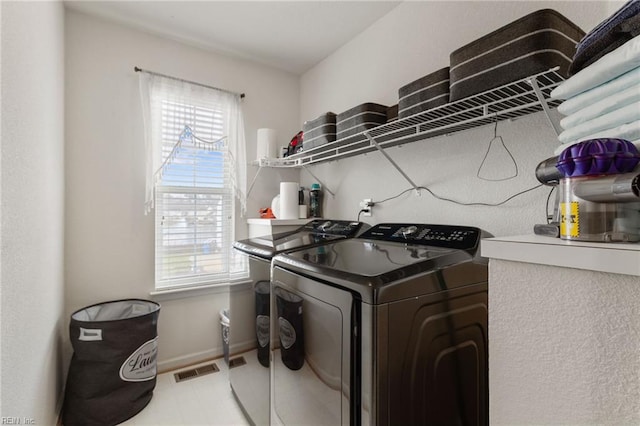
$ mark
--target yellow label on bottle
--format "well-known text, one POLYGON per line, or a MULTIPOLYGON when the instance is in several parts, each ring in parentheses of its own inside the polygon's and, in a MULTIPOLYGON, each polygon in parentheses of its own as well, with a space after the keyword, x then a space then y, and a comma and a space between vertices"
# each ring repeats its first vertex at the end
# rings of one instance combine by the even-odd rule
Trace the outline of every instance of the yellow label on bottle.
POLYGON ((560 203, 561 220, 560 227, 560 235, 566 237, 579 237, 579 202, 569 202, 567 203, 560 203))

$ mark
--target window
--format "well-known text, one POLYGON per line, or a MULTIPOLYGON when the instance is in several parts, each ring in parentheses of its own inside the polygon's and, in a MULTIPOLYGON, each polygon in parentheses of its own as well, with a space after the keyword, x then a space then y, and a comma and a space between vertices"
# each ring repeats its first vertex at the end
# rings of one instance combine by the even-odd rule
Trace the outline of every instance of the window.
POLYGON ((150 119, 148 124, 155 151, 149 154, 160 163, 160 167, 154 167, 152 204, 155 208, 155 289, 162 290, 216 284, 224 284, 247 276, 246 260, 232 249, 236 213, 240 208, 235 200, 234 175, 235 167, 230 140, 233 127, 229 124, 234 120, 225 104, 227 97, 210 90, 196 90, 186 83, 164 81, 159 84, 149 86, 150 119))

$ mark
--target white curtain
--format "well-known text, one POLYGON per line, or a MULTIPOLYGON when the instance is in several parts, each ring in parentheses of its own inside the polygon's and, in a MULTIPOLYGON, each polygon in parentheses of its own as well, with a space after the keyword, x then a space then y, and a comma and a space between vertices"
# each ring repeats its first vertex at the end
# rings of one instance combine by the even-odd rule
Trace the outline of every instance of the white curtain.
POLYGON ((161 174, 164 161, 162 147, 162 136, 159 127, 153 124, 160 122, 162 101, 167 101, 199 106, 206 108, 221 109, 225 118, 222 132, 224 136, 231 169, 231 183, 234 196, 239 201, 241 216, 246 214, 246 149, 243 114, 240 96, 235 94, 145 72, 139 72, 139 82, 145 133, 146 173, 145 214, 149 213, 154 207, 155 187, 161 174))

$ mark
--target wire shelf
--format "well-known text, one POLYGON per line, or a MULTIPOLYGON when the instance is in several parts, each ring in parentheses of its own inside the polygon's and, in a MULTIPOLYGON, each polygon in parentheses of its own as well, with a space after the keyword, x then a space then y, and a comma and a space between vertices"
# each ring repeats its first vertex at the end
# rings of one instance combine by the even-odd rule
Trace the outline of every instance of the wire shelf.
POLYGON ((485 92, 376 127, 360 133, 283 158, 260 160, 258 165, 266 167, 297 167, 345 158, 399 145, 466 130, 494 122, 498 120, 512 119, 558 106, 562 101, 550 99, 550 92, 564 80, 557 67, 485 92), (369 141, 368 134, 376 143, 369 141))

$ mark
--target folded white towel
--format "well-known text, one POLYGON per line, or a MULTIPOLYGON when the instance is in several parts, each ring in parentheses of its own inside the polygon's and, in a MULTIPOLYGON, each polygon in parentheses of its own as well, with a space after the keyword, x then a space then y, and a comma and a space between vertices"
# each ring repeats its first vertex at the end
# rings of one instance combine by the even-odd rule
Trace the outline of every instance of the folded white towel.
POLYGON ((640 67, 632 70, 608 82, 566 100, 561 104, 557 108, 560 113, 567 116, 576 112, 604 98, 611 96, 620 92, 625 92, 627 89, 634 88, 640 92, 640 67))
POLYGON ((560 142, 564 143, 582 138, 583 137, 605 129, 610 129, 628 123, 640 120, 640 102, 635 102, 587 121, 563 131, 558 137, 560 142))
POLYGON ((596 87, 640 66, 640 36, 637 36, 615 50, 607 54, 589 66, 585 68, 556 87, 551 93, 551 97, 555 99, 569 99, 585 91, 596 87))
POLYGON ((616 138, 625 139, 634 142, 638 147, 640 139, 640 120, 630 123, 624 124, 620 126, 613 128, 599 131, 593 134, 587 135, 579 139, 562 144, 557 147, 553 154, 558 155, 566 148, 585 140, 601 138, 616 138))
POLYGON ((616 93, 587 106, 560 120, 561 127, 566 130, 575 127, 592 119, 595 119, 601 116, 631 104, 640 102, 640 84, 637 85, 621 92, 616 93))

